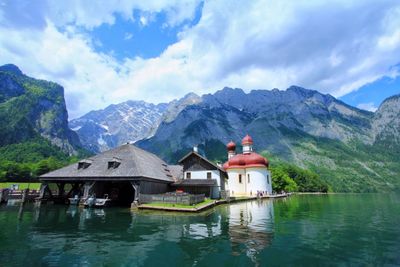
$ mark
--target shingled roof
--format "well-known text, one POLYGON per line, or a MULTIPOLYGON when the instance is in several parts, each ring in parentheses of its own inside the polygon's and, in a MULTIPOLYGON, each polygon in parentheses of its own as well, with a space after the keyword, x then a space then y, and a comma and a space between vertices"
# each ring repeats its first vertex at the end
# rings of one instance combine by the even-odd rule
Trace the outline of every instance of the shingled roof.
POLYGON ((198 153, 194 151, 191 151, 178 161, 178 163, 182 164, 183 162, 191 156, 194 156, 199 158, 205 162, 212 166, 217 170, 220 170, 223 174, 227 175, 227 173, 224 169, 206 158, 198 153))
POLYGON ((169 165, 168 168, 170 169, 170 173, 172 174, 174 180, 179 180, 183 179, 183 166, 181 165, 169 165))
POLYGON ((97 155, 60 169, 50 172, 39 177, 39 179, 44 181, 51 180, 102 180, 125 179, 146 178, 160 180, 168 182, 173 182, 174 180, 168 165, 165 162, 155 155, 139 148, 131 144, 126 144, 113 149, 109 150, 97 155))

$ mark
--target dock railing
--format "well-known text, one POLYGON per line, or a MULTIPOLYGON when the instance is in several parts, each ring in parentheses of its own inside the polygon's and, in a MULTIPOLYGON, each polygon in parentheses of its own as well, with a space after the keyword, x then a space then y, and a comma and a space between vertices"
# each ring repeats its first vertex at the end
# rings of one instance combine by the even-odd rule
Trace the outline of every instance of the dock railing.
POLYGON ((139 199, 140 203, 150 203, 154 202, 165 203, 177 204, 192 205, 202 202, 205 200, 205 195, 203 194, 194 195, 190 194, 182 193, 166 193, 164 194, 140 194, 140 198, 139 199))

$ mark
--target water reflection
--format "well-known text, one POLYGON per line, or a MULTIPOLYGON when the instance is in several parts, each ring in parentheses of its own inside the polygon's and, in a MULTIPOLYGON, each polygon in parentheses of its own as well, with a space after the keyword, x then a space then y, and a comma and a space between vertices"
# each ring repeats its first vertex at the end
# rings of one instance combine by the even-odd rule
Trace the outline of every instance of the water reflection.
MULTIPOLYGON (((113 208, 107 209, 85 209, 74 206, 43 205, 39 206, 28 205, 28 210, 22 206, 17 209, 15 218, 20 221, 21 226, 32 225, 25 229, 26 236, 22 236, 22 231, 18 230, 19 238, 30 249, 18 252, 25 253, 20 259, 22 264, 34 250, 37 254, 29 264, 40 265, 94 265, 101 263, 116 265, 152 265, 164 263, 162 259, 151 257, 162 247, 169 246, 174 249, 172 254, 178 253, 189 263, 206 261, 209 254, 215 252, 215 243, 228 241, 229 246, 224 246, 227 255, 246 257, 256 263, 256 254, 271 244, 273 237, 273 212, 272 201, 253 201, 221 206, 200 214, 190 214, 155 212, 131 212, 126 209, 113 208), (75 255, 69 258, 65 255, 75 255)), ((171 264, 179 263, 179 258, 169 258, 171 264)))
POLYGON ((213 266, 218 265, 231 266, 278 265, 301 266, 328 265, 333 262, 337 265, 391 265, 400 266, 399 245, 400 198, 395 196, 369 194, 365 195, 296 196, 284 201, 253 201, 220 206, 201 214, 191 214, 148 212, 132 212, 128 209, 113 208, 101 210, 51 205, 43 205, 38 207, 28 204, 24 206, 0 206, 0 257, 2 266, 178 266, 213 266))
POLYGON ((251 202, 244 202, 232 205, 229 206, 229 233, 232 249, 232 254, 236 256, 245 253, 250 258, 252 262, 257 263, 256 257, 258 253, 270 245, 271 245, 274 237, 273 225, 274 225, 273 201, 253 201, 251 202))

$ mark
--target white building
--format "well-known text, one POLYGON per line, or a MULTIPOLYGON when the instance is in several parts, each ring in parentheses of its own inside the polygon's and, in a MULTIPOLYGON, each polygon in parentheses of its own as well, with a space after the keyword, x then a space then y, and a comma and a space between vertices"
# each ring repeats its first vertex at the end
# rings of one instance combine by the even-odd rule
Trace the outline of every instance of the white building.
POLYGON ((243 153, 241 154, 236 154, 236 146, 234 142, 227 143, 228 157, 228 161, 222 166, 227 172, 228 178, 226 190, 229 190, 231 196, 257 196, 257 194, 261 195, 272 194, 272 183, 270 171, 268 170, 269 164, 267 159, 258 154, 253 151, 253 140, 248 134, 242 139, 243 153))
POLYGON ((178 190, 194 194, 204 194, 208 197, 215 199, 221 198, 221 191, 225 190, 227 175, 226 171, 221 167, 208 160, 197 152, 197 149, 191 152, 178 161, 182 168, 182 178, 171 185, 178 190))

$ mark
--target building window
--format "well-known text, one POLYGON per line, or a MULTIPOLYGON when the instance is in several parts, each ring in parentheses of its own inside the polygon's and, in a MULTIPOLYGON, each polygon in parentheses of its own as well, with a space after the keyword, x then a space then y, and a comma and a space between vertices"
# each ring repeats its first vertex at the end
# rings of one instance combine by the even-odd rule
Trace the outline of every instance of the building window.
POLYGON ((267 183, 269 184, 270 183, 269 180, 269 175, 267 175, 267 183))
POLYGON ((249 184, 250 182, 250 174, 247 175, 248 181, 249 184))
POLYGON ((212 177, 212 173, 211 172, 207 172, 207 179, 211 179, 212 177))
POLYGON ((110 168, 114 169, 118 168, 118 167, 121 163, 122 162, 114 161, 109 161, 108 164, 108 169, 112 169, 110 168))
POLYGON ((239 183, 242 183, 242 175, 240 173, 238 177, 239 179, 239 183))
POLYGON ((191 179, 191 174, 192 173, 188 172, 186 174, 186 179, 191 179))
POLYGON ((91 164, 91 161, 85 160, 83 160, 79 162, 78 165, 78 169, 84 169, 88 168, 91 164))

